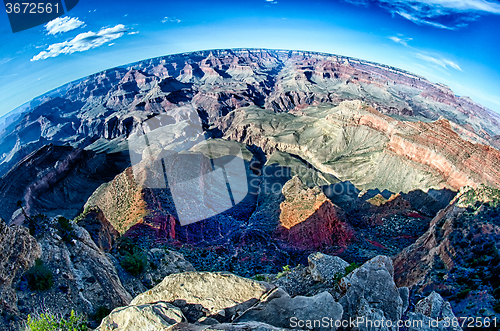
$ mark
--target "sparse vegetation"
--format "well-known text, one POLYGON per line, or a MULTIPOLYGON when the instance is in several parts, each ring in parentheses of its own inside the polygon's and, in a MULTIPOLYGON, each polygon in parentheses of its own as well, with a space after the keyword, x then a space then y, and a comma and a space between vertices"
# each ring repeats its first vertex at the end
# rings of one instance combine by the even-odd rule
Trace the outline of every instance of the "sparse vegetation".
POLYGON ((120 262, 120 264, 123 268, 125 270, 129 273, 134 276, 138 276, 140 274, 145 270, 147 261, 145 254, 138 250, 131 254, 129 252, 123 256, 120 262))
POLYGON ((51 271, 44 265, 42 259, 37 259, 34 266, 27 271, 23 276, 29 287, 32 291, 44 291, 50 289, 53 285, 53 275, 51 271))
POLYGON ((289 265, 286 265, 282 267, 283 271, 279 272, 276 276, 276 279, 278 279, 288 274, 291 270, 289 265))
POLYGON ((71 242, 72 240, 76 238, 76 235, 72 224, 71 221, 63 217, 59 217, 57 220, 58 225, 57 226, 58 229, 62 239, 67 243, 71 242))
POLYGON ((28 318, 26 324, 26 331, 88 331, 87 322, 84 316, 78 315, 72 310, 69 317, 66 319, 62 317, 49 313, 40 314, 37 316, 28 315, 28 318))

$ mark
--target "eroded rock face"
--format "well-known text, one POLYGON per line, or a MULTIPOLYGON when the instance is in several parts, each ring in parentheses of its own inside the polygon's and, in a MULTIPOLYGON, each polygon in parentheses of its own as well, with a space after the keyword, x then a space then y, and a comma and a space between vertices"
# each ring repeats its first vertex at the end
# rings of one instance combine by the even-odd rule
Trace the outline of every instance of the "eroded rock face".
MULTIPOLYGON (((377 256, 361 266, 342 279, 339 286, 343 295, 338 302, 344 307, 343 319, 349 319, 349 317, 363 318, 366 320, 380 320, 382 319, 394 321, 394 326, 386 329, 397 331, 396 322, 401 319, 403 312, 403 301, 395 284, 393 278, 394 273, 392 261, 389 257, 383 256, 377 256)), ((368 330, 366 325, 359 330, 368 330)))
POLYGON ((334 279, 337 274, 345 274, 345 268, 350 264, 336 256, 332 256, 326 255, 318 252, 313 254, 309 255, 308 259, 309 267, 309 271, 312 277, 316 281, 321 282, 330 281, 334 279))
POLYGON ((257 300, 271 289, 271 285, 247 279, 228 273, 188 272, 168 276, 158 285, 133 299, 131 304, 137 305, 159 301, 173 301, 177 299, 181 299, 193 304, 201 304, 213 314, 215 314, 221 310, 252 300, 257 300))
POLYGON ((8 312, 13 312, 17 311, 17 297, 12 285, 18 276, 31 267, 34 263, 35 259, 40 257, 41 253, 41 248, 33 236, 31 236, 26 228, 19 226, 7 226, 4 222, 0 220, 0 310, 8 312))
POLYGON ((330 201, 319 188, 315 188, 311 189, 306 187, 296 175, 285 184, 282 190, 285 199, 280 206, 281 211, 279 220, 281 225, 275 231, 277 238, 292 246, 304 249, 316 249, 328 246, 344 246, 349 242, 352 237, 352 231, 348 225, 344 222, 344 217, 341 210, 330 201))
POLYGON ((81 313, 92 314, 101 306, 110 309, 128 304, 133 299, 122 285, 114 266, 104 252, 100 250, 86 230, 76 225, 72 225, 73 235, 66 240, 62 239, 60 230, 59 232, 52 222, 38 239, 41 249, 41 259, 53 276, 53 286, 47 290, 36 292, 30 292, 23 280, 18 281, 18 287, 22 290, 17 292, 20 299, 23 303, 22 310, 26 313, 33 313, 37 311, 41 301, 48 311, 66 314, 73 310, 81 313))
POLYGON ((149 268, 141 277, 141 281, 149 288, 156 286, 158 283, 162 282, 165 277, 169 275, 189 271, 193 272, 196 271, 192 264, 186 260, 182 255, 176 252, 157 248, 152 248, 147 255, 147 259, 149 268))
POLYGON ((429 296, 419 301, 415 306, 414 312, 408 313, 408 320, 411 321, 411 326, 407 329, 413 331, 422 330, 426 331, 429 330, 443 330, 461 331, 460 323, 451 309, 450 303, 444 300, 440 295, 433 291, 429 296), (418 325, 418 323, 422 323, 422 325, 418 325))
POLYGON ((106 218, 101 210, 97 207, 88 212, 83 218, 78 221, 78 225, 86 229, 89 233, 92 239, 97 246, 103 251, 108 252, 112 249, 120 235, 119 233, 106 218))

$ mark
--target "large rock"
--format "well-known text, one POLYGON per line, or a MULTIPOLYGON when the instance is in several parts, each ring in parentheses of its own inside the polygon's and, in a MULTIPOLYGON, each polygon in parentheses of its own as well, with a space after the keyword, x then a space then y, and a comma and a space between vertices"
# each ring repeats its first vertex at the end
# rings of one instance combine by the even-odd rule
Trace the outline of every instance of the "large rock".
POLYGON ((279 288, 271 293, 265 300, 245 312, 241 317, 237 318, 238 322, 260 321, 278 327, 300 329, 327 330, 336 330, 335 321, 341 319, 343 310, 341 305, 335 301, 329 292, 323 292, 312 297, 297 296, 293 298, 279 288))
POLYGON ((154 304, 138 305, 140 306, 131 305, 114 309, 107 317, 103 319, 96 331, 135 331, 160 330, 175 324, 185 321, 185 318, 179 308, 164 302, 159 302, 154 304))
POLYGON ((411 326, 407 329, 410 331, 423 331, 432 330, 443 331, 445 330, 460 331, 463 329, 458 324, 460 321, 456 319, 456 317, 451 308, 450 303, 446 301, 437 293, 433 291, 430 295, 418 302, 415 306, 415 311, 408 313, 408 318, 411 322, 411 326), (422 326, 419 325, 420 321, 422 322, 422 326))
POLYGON ((337 256, 332 256, 328 255, 318 252, 308 255, 309 270, 312 277, 315 281, 321 282, 330 281, 334 279, 339 273, 344 275, 345 269, 350 264, 345 261, 337 256))
POLYGON ((21 226, 7 226, 4 222, 0 220, 0 310, 3 312, 15 312, 17 309, 17 298, 12 285, 18 275, 22 273, 32 266, 36 258, 40 257, 41 251, 40 245, 36 242, 35 238, 31 236, 26 228, 21 226))
POLYGON ((190 272, 185 272, 178 274, 173 274, 166 277, 163 281, 153 288, 141 294, 132 300, 131 304, 137 305, 161 301, 165 301, 169 302, 180 299, 192 304, 200 304, 207 309, 210 313, 215 314, 223 309, 237 305, 251 300, 255 302, 271 289, 271 285, 263 282, 259 282, 244 278, 228 273, 190 272))
MULTIPOLYGON (((395 326, 379 330, 397 330, 396 322, 401 319, 403 311, 403 301, 393 279, 394 272, 391 258, 384 256, 377 256, 349 274, 340 281, 340 288, 343 295, 339 301, 344 310, 343 319, 356 318, 361 318, 373 320, 391 320, 395 326)), ((358 326, 359 330, 371 330, 364 324, 358 326)))
POLYGON ((147 257, 149 268, 141 277, 143 284, 149 288, 156 286, 159 283, 167 276, 171 274, 189 271, 196 271, 190 262, 184 259, 183 255, 179 253, 164 249, 154 248, 148 251, 147 257))
POLYGON ((34 314, 38 309, 39 302, 44 302, 45 309, 65 315, 72 310, 90 315, 100 308, 105 307, 109 309, 126 305, 132 300, 132 296, 123 287, 115 268, 105 253, 99 249, 85 229, 76 225, 71 225, 73 233, 66 241, 61 238, 62 233, 53 222, 48 219, 49 225, 39 239, 42 250, 41 258, 45 266, 49 269, 53 276, 53 285, 49 290, 34 292, 30 291, 23 279, 18 282, 18 287, 22 290, 18 291, 19 300, 22 304, 22 311, 27 314, 34 314))
POLYGON ((106 252, 108 252, 112 249, 120 235, 119 233, 106 218, 101 210, 97 207, 93 207, 85 213, 77 223, 80 226, 86 229, 89 233, 93 240, 100 249, 106 252))

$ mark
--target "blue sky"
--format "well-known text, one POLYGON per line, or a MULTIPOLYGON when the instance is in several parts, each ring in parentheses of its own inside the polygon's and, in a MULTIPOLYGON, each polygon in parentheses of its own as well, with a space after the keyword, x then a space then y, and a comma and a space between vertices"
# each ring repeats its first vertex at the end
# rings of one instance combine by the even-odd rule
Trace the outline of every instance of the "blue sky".
POLYGON ((68 82, 108 68, 148 58, 175 53, 207 49, 250 47, 293 49, 325 52, 355 57, 398 67, 421 75, 432 81, 449 85, 456 94, 470 97, 477 102, 500 113, 500 104, 500 2, 480 0, 382 0, 296 1, 292 0, 192 1, 138 0, 134 1, 80 0, 79 4, 67 14, 47 24, 13 34, 5 12, 0 14, 0 116, 37 96, 68 82))

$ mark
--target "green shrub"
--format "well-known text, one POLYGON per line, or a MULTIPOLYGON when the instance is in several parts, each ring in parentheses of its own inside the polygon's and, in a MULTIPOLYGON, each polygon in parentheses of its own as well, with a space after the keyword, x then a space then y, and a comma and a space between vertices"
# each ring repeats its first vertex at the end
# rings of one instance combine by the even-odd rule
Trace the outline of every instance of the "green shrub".
POLYGON ((137 244, 130 238, 125 236, 121 236, 117 241, 117 245, 118 251, 121 255, 134 254, 137 250, 137 244))
POLYGON ((291 270, 289 265, 286 265, 282 267, 283 269, 284 270, 280 272, 276 275, 276 279, 278 279, 288 274, 291 270))
POLYGON ((350 264, 350 265, 345 268, 345 275, 347 275, 354 270, 360 267, 359 266, 357 263, 354 262, 350 264))
POLYGON ((145 256, 142 252, 138 251, 137 251, 133 253, 132 254, 128 253, 123 256, 121 260, 120 264, 124 270, 125 270, 129 273, 134 276, 136 276, 140 274, 145 270, 146 264, 146 260, 147 260, 145 256))
POLYGON ((44 265, 42 260, 37 259, 34 266, 27 271, 24 276, 28 284, 29 288, 33 291, 42 291, 47 290, 51 288, 53 284, 53 275, 51 271, 44 265))
POLYGON ((58 224, 58 229, 62 239, 66 242, 68 243, 72 241, 72 240, 76 238, 76 235, 74 231, 73 226, 69 220, 63 217, 59 217, 57 220, 58 224))
POLYGON ((87 322, 83 316, 77 314, 72 310, 70 315, 67 319, 48 313, 38 315, 40 316, 33 317, 29 315, 26 323, 27 325, 27 331, 88 331, 87 322))

